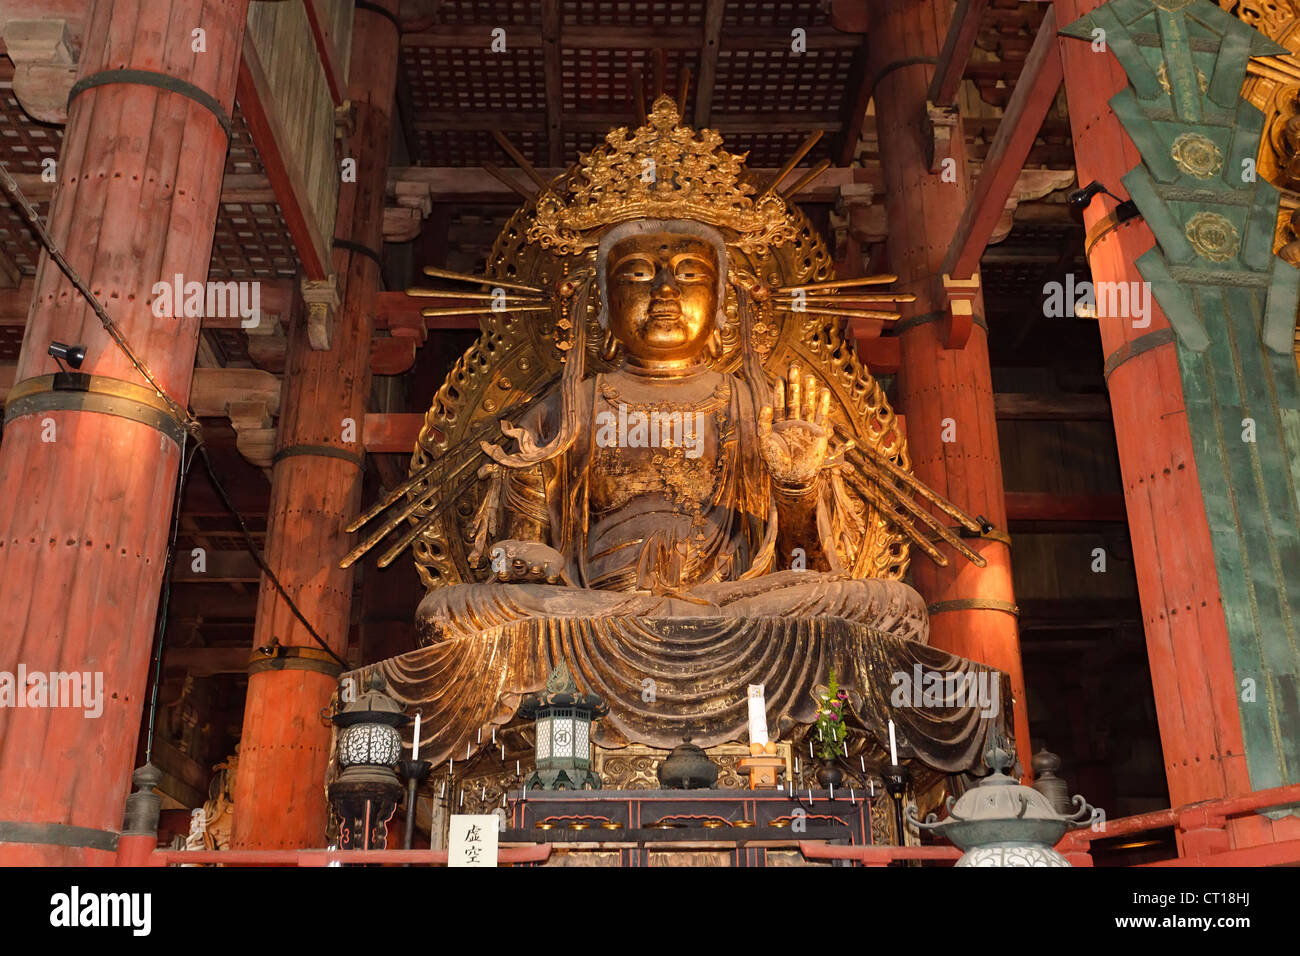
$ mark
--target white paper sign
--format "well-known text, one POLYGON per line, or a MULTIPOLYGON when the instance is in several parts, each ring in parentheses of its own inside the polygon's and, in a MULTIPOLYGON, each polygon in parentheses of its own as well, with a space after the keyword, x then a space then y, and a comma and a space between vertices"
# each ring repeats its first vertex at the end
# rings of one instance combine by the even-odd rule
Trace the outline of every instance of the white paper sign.
POLYGON ((748 685, 748 718, 750 742, 764 745, 768 743, 768 730, 766 722, 764 690, 764 685, 748 685))
POLYGON ((465 815, 455 814, 450 817, 448 867, 496 867, 498 863, 498 839, 500 819, 496 814, 478 815, 465 815))

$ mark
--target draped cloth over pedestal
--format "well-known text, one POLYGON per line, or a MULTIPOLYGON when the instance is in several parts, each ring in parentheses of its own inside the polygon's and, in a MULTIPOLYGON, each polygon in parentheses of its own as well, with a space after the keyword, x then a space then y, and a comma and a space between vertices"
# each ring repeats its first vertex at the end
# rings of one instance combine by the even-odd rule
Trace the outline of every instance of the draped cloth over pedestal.
POLYGON ((988 739, 1001 728, 1000 714, 1009 710, 1000 699, 991 709, 949 693, 942 705, 890 707, 896 676, 941 673, 947 677, 998 672, 932 647, 894 637, 835 617, 722 619, 609 617, 600 619, 535 619, 520 621, 421 648, 346 675, 361 681, 377 670, 387 682, 388 692, 409 711, 422 713, 421 756, 438 763, 490 744, 491 728, 511 722, 524 695, 542 690, 552 669, 563 660, 583 692, 602 696, 611 710, 594 728, 595 743, 616 749, 632 742, 669 750, 688 732, 701 747, 748 739, 747 686, 765 685, 768 726, 776 740, 816 721, 814 689, 834 669, 868 735, 878 741, 888 740, 887 720, 897 721, 903 757, 912 757, 933 770, 949 773, 977 770, 988 739))

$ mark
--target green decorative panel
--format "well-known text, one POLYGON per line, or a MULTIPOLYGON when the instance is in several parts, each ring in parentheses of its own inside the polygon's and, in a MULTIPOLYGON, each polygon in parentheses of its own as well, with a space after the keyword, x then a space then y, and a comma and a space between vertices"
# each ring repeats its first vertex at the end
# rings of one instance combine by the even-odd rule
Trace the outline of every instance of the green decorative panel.
POLYGON ((1061 31, 1089 43, 1102 38, 1126 72, 1130 84, 1109 102, 1144 160, 1122 179, 1158 243, 1136 263, 1174 329, 1187 412, 1229 634, 1251 786, 1262 789, 1300 781, 1300 384, 1292 351, 1300 273, 1272 254, 1279 191, 1253 174, 1264 116, 1240 95, 1250 57, 1289 52, 1207 0, 1113 0, 1061 31))

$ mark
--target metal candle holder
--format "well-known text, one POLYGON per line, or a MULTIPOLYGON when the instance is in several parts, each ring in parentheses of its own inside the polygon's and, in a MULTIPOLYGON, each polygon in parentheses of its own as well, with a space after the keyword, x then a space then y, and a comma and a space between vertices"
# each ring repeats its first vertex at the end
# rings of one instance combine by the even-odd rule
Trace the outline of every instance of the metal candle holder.
POLYGON ((419 783, 427 776, 432 766, 430 761, 422 759, 418 760, 404 759, 398 762, 402 773, 407 782, 407 802, 404 845, 404 849, 412 849, 416 815, 416 802, 419 783))
MULTIPOLYGON (((897 846, 901 847, 905 845, 905 830, 903 802, 910 782, 910 770, 901 764, 889 764, 882 768, 881 776, 886 790, 892 799, 897 838, 897 846)), ((905 866, 906 860, 896 859, 890 865, 905 866)))

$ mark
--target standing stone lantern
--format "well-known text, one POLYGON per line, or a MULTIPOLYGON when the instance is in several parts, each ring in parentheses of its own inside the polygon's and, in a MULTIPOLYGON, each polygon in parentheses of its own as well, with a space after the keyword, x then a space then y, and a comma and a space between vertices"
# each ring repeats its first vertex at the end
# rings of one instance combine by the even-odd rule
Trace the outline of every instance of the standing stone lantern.
POLYGON ((401 755, 402 739, 398 729, 410 721, 395 700, 381 691, 382 682, 376 679, 358 699, 348 703, 331 718, 338 729, 336 753, 341 774, 328 788, 329 801, 340 821, 340 846, 344 849, 385 849, 388 820, 392 817, 404 789, 394 768, 401 755))

